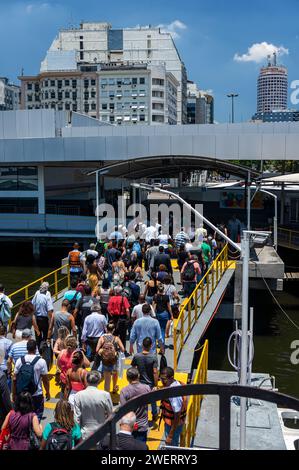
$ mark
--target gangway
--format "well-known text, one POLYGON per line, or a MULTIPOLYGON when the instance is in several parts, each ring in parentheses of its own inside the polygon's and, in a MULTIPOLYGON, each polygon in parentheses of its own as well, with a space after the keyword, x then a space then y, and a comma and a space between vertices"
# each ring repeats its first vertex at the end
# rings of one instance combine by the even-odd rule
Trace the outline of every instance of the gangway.
POLYGON ((215 315, 228 285, 234 273, 235 266, 235 262, 228 260, 228 244, 223 249, 213 262, 206 273, 199 282, 190 296, 183 301, 178 318, 174 320, 173 335, 173 369, 182 372, 190 371, 194 352, 197 344, 204 334, 209 324, 215 315))

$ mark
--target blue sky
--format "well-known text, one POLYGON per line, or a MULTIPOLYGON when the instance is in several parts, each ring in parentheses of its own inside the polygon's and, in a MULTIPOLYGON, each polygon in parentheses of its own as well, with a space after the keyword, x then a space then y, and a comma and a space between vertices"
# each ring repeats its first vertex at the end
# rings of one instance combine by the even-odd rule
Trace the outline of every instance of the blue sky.
MULTIPOLYGON (((257 62, 273 45, 282 52, 279 61, 288 67, 289 81, 299 79, 299 0, 280 1, 276 0, 254 0, 250 2, 230 0, 215 0, 209 2, 205 0, 139 1, 134 0, 106 2, 99 0, 55 0, 29 1, 0 0, 0 75, 6 76, 15 81, 23 66, 25 75, 37 73, 46 51, 59 29, 78 24, 82 19, 92 21, 109 21, 114 28, 131 27, 138 25, 162 25, 174 32, 177 47, 186 66, 189 79, 193 80, 203 89, 212 89, 215 99, 215 119, 219 122, 225 122, 229 120, 230 104, 226 94, 231 91, 239 93, 236 104, 235 121, 247 121, 256 110, 256 80, 260 66, 266 61, 257 62), (253 49, 248 54, 248 49, 254 45, 253 49)), ((289 107, 297 108, 289 102, 289 107)))

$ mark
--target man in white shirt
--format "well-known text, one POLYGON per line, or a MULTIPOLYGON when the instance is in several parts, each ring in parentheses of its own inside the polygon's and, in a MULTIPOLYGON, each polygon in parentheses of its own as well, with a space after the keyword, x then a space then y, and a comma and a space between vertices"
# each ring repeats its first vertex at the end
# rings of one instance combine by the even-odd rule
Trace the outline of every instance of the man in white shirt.
MULTIPOLYGON (((140 294, 138 301, 139 303, 133 309, 131 317, 133 321, 134 321, 144 316, 143 313, 142 309, 143 305, 148 304, 146 303, 144 294, 140 294)), ((151 307, 151 311, 150 316, 154 318, 156 318, 156 315, 152 306, 149 307, 151 307)))
POLYGON ((9 320, 11 316, 11 310, 13 306, 13 304, 9 297, 5 294, 5 290, 4 286, 0 283, 0 320, 3 324, 6 328, 7 327, 9 320))
POLYGON ((51 295, 48 289, 50 284, 47 282, 43 282, 40 287, 40 288, 35 294, 32 300, 32 304, 33 304, 35 308, 35 312, 36 320, 40 333, 40 334, 37 338, 37 342, 38 348, 42 340, 45 341, 47 340, 48 331, 49 327, 49 322, 51 319, 53 312, 53 305, 51 295))
POLYGON ((156 239, 157 237, 157 230, 155 226, 151 225, 150 226, 146 228, 143 234, 144 240, 145 238, 146 243, 150 243, 152 239, 156 239))
POLYGON ((34 410, 38 417, 39 421, 41 421, 43 415, 44 407, 44 399, 43 395, 42 382, 46 392, 46 399, 50 401, 50 393, 48 375, 48 370, 47 365, 45 360, 36 354, 36 341, 31 339, 27 343, 27 354, 21 358, 16 361, 14 372, 13 381, 13 386, 12 391, 13 401, 15 401, 16 395, 22 391, 29 391, 24 389, 22 390, 18 390, 18 374, 22 374, 21 370, 24 364, 32 363, 34 360, 34 380, 36 387, 36 391, 32 394, 32 398, 34 410))
POLYGON ((101 380, 101 374, 97 371, 92 371, 87 373, 86 379, 87 383, 87 387, 85 390, 77 392, 74 399, 74 417, 81 429, 83 439, 85 439, 95 432, 101 424, 105 422, 113 410, 113 406, 110 393, 104 391, 97 388, 101 380))
POLYGON ((90 354, 88 358, 92 361, 96 351, 96 347, 99 339, 106 331, 106 327, 108 323, 106 318, 101 312, 101 308, 99 303, 94 303, 92 307, 92 313, 86 317, 84 321, 81 339, 83 349, 87 350, 87 344, 91 350, 90 354))

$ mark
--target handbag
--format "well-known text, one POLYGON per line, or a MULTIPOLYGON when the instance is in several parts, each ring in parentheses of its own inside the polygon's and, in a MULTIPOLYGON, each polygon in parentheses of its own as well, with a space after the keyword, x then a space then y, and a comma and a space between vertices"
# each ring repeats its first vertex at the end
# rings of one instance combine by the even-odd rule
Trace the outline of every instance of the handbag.
POLYGON ((9 441, 10 441, 11 434, 9 426, 6 426, 0 433, 0 450, 8 450, 9 441))
POLYGON ((29 450, 39 450, 40 446, 40 441, 38 437, 36 435, 33 429, 32 422, 32 420, 33 416, 31 412, 29 416, 30 421, 29 440, 29 450))

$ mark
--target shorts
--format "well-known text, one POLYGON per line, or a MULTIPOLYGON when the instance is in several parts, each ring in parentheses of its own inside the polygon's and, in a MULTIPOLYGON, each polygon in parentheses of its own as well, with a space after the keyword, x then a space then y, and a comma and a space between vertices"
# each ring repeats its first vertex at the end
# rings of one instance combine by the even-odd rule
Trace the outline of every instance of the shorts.
POLYGON ((111 366, 108 366, 104 365, 101 361, 100 367, 99 365, 98 372, 100 372, 102 375, 105 372, 111 372, 109 373, 116 372, 117 372, 117 363, 111 366))

